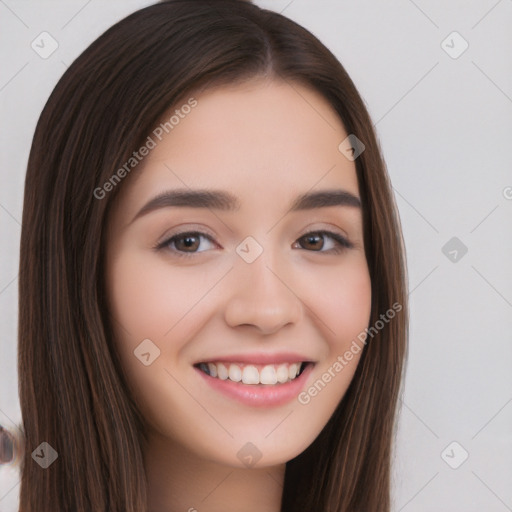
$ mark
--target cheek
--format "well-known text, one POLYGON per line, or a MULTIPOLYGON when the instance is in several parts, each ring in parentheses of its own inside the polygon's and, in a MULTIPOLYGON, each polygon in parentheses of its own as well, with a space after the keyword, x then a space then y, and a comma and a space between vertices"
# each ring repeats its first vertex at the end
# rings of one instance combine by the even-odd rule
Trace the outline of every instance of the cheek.
POLYGON ((371 310, 371 283, 366 262, 362 257, 355 257, 345 265, 334 268, 323 268, 316 272, 317 281, 324 284, 310 289, 308 304, 314 314, 312 318, 318 318, 317 327, 322 333, 325 341, 325 357, 317 364, 313 375, 303 392, 297 399, 308 416, 308 421, 315 424, 317 431, 323 427, 336 408, 350 384, 360 359, 364 346, 360 336, 368 326, 371 310))
POLYGON ((311 275, 305 276, 302 285, 307 305, 315 315, 311 317, 319 319, 318 328, 322 330, 325 339, 328 343, 331 355, 342 350, 368 326, 371 308, 371 283, 366 261, 361 255, 356 254, 346 260, 346 265, 320 267, 311 270, 311 275), (317 283, 315 287, 311 285, 317 283))
POLYGON ((207 284, 201 275, 194 274, 194 269, 181 269, 174 271, 169 271, 169 265, 154 258, 149 263, 147 256, 137 252, 121 255, 110 268, 109 278, 110 304, 112 314, 119 325, 119 333, 124 340, 129 339, 131 343, 139 343, 146 337, 160 343, 179 323, 204 294, 204 289, 207 284))
POLYGON ((203 279, 201 275, 193 275, 185 269, 170 272, 169 265, 152 258, 149 262, 147 255, 134 250, 123 250, 112 261, 108 268, 107 285, 109 292, 109 305, 113 320, 115 343, 125 376, 134 398, 145 419, 151 424, 168 426, 178 423, 171 411, 186 411, 190 406, 190 398, 173 379, 174 368, 179 360, 180 350, 192 334, 187 314, 204 293, 201 283, 203 279), (146 367, 137 356, 141 343, 148 338, 152 342, 145 351, 149 351, 152 362, 146 367))
POLYGON ((171 377, 167 371, 182 365, 183 351, 211 313, 211 294, 208 293, 227 270, 219 265, 206 271, 200 271, 194 266, 173 267, 166 261, 148 257, 147 252, 125 249, 112 259, 108 268, 107 285, 109 292, 109 309, 113 318, 114 342, 128 382, 142 409, 151 408, 151 403, 156 400, 156 409, 162 408, 157 398, 161 392, 167 393, 171 377), (136 356, 143 341, 150 339, 149 348, 157 356, 150 365, 144 366, 136 356))

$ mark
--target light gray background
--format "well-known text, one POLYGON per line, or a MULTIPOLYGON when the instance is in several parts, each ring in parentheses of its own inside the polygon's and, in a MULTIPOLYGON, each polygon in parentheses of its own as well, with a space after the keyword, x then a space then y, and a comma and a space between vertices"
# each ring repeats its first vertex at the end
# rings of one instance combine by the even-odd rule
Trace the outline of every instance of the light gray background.
MULTIPOLYGON (((512 137, 512 0, 448 1, 407 0, 369 1, 255 0, 258 5, 282 12, 311 30, 338 56, 363 96, 374 121, 389 170, 401 216, 408 255, 411 315, 410 351, 398 433, 393 492, 395 512, 512 511, 512 371, 512 269, 512 171, 510 149, 512 137), (452 237, 457 237, 469 250, 462 258, 461 252, 446 255, 441 250, 452 237), (456 30, 470 46, 456 59, 444 51, 459 52, 464 42, 449 34, 456 30), (457 470, 449 466, 460 462, 465 450, 470 456, 457 470)), ((1 162, 0 215, 2 258, 0 273, 0 423, 9 426, 21 420, 17 395, 16 347, 18 249, 24 176, 32 135, 44 103, 67 66, 103 31, 127 14, 154 2, 138 0, 83 1, 0 0, 0 148, 1 162), (58 40, 59 48, 48 59, 42 59, 29 45, 44 30, 58 40)), ((0 470, 0 512, 16 511, 19 474, 5 467, 0 470)))

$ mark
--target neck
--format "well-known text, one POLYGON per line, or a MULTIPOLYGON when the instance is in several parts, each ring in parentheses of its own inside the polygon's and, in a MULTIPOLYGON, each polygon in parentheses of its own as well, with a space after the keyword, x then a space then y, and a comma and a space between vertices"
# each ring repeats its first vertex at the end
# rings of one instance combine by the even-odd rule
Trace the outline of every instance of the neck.
POLYGON ((203 458, 169 439, 156 434, 151 434, 144 455, 148 487, 148 512, 280 512, 285 470, 285 464, 263 468, 240 468, 217 463, 203 458))

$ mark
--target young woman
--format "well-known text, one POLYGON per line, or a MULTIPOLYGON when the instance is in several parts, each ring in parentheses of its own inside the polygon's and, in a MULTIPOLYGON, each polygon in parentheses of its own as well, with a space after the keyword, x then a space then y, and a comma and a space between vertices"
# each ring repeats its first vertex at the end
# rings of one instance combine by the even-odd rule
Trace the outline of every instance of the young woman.
POLYGON ((283 16, 239 0, 169 0, 135 12, 102 34, 65 72, 43 110, 33 139, 25 185, 19 288, 19 368, 24 450, 21 468, 20 511, 214 512, 341 511, 390 511, 390 471, 396 408, 406 350, 407 316, 404 252, 397 212, 371 120, 354 85, 336 58, 308 31, 283 16))

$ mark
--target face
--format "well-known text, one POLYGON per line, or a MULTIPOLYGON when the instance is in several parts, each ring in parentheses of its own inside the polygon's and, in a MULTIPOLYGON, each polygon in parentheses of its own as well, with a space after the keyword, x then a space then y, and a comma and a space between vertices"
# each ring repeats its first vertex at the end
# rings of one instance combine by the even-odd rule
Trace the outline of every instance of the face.
MULTIPOLYGON (((344 355, 370 321, 371 285, 364 250, 362 216, 355 165, 337 149, 348 135, 334 111, 319 94, 300 85, 269 81, 254 81, 197 94, 170 129, 153 132, 151 148, 139 169, 134 169, 127 179, 109 220, 106 272, 109 303, 115 329, 115 342, 128 383, 147 423, 149 434, 201 459, 237 467, 280 465, 301 453, 316 438, 336 408, 349 385, 361 355, 353 350, 350 361, 344 355)), ((164 116, 167 121, 179 106, 164 116)))

